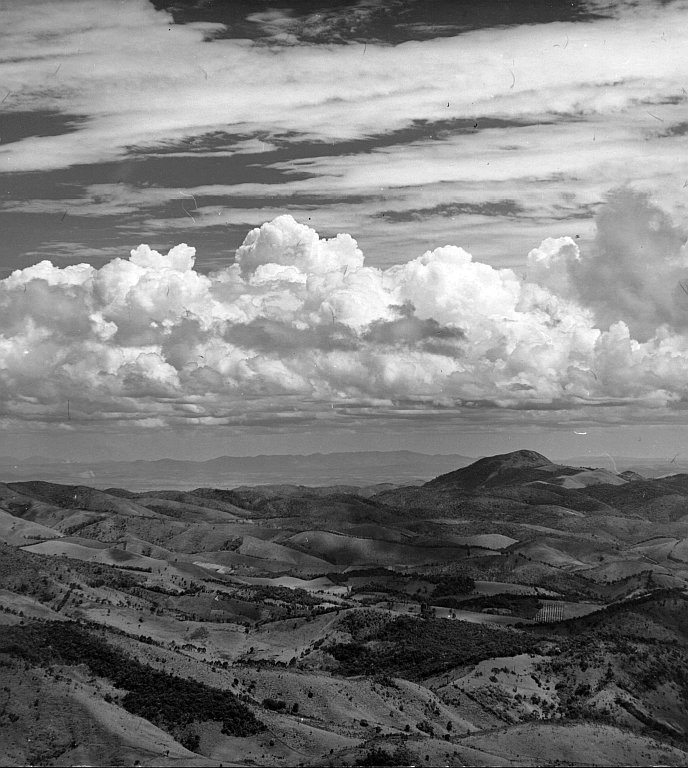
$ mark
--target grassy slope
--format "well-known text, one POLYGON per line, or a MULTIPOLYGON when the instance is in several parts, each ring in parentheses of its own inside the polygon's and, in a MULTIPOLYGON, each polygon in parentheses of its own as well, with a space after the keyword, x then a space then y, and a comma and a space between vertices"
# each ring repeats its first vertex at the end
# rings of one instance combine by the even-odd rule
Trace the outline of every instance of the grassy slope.
MULTIPOLYGON (((222 723, 195 720, 193 725, 207 764, 233 758, 265 764, 359 759, 369 746, 406 736, 421 761, 522 764, 570 759, 580 741, 591 737, 593 759, 680 763, 682 753, 674 749, 688 728, 684 677, 688 681, 683 598, 673 593, 530 632, 461 623, 391 616, 363 633, 344 618, 359 612, 364 629, 370 620, 356 608, 320 616, 312 613, 317 581, 306 598, 276 590, 259 593, 240 578, 275 579, 271 586, 296 586, 279 577, 305 575, 304 562, 330 576, 348 606, 384 581, 401 607, 427 601, 438 578, 467 573, 489 585, 497 581, 553 588, 563 594, 607 601, 656 588, 662 573, 675 580, 688 577, 680 560, 688 525, 678 517, 688 486, 680 479, 567 489, 547 481, 575 476, 553 466, 489 468, 482 483, 489 488, 431 487, 387 490, 372 498, 289 489, 133 494, 28 482, 0 487, 0 508, 8 517, 0 537, 34 529, 46 538, 68 533, 67 544, 119 566, 151 567, 151 574, 0 546, 0 605, 6 632, 23 630, 20 616, 86 617, 110 628, 107 642, 149 666, 244 696, 259 710, 264 697, 299 703, 302 713, 259 711, 269 731, 241 737, 222 735, 222 723), (554 727, 554 721, 519 722, 537 715, 575 717, 575 730, 554 727), (605 716, 634 730, 630 754, 621 750, 624 732, 604 725, 605 716), (503 550, 489 551, 476 546, 496 534, 510 537, 503 550), (187 561, 222 560, 229 574, 196 567, 187 561), (383 559, 394 569, 390 574, 365 576, 365 569, 383 559), (346 565, 362 565, 364 573, 348 581, 346 565), (664 547, 644 543, 652 536, 664 535, 664 547), (465 736, 477 730, 493 733, 495 748, 485 735, 465 736), (535 485, 513 484, 527 475, 535 485), (502 670, 522 663, 522 672, 502 670), (435 736, 417 725, 428 722, 435 736)), ((111 707, 134 734, 153 725, 133 725, 131 712, 102 700, 107 678, 84 679, 77 666, 64 667, 90 703, 79 717, 107 724, 111 707)), ((107 754, 87 751, 87 737, 78 732, 79 751, 63 751, 65 761, 103 763, 107 754)), ((93 738, 133 756, 120 736, 107 735, 107 727, 93 738)), ((52 676, 48 681, 67 702, 75 694, 52 676)), ((475 609, 498 607, 488 590, 475 609)), ((28 706, 16 722, 35 729, 28 706)), ((167 715, 158 722, 170 730, 183 728, 167 715)), ((166 708, 154 697, 156 712, 142 708, 153 719, 166 708)), ((30 549, 56 551, 59 542, 30 549)), ((138 735, 136 759, 146 759, 138 735)))

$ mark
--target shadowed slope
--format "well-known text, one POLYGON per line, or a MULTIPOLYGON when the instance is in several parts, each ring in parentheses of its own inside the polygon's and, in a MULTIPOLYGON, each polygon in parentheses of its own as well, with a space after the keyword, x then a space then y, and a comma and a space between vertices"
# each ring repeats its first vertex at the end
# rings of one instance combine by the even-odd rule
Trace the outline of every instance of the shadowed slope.
POLYGON ((429 487, 455 487, 467 490, 472 490, 482 487, 498 486, 531 481, 550 476, 560 468, 542 455, 532 450, 520 450, 514 452, 483 458, 468 466, 440 476, 425 484, 429 487))

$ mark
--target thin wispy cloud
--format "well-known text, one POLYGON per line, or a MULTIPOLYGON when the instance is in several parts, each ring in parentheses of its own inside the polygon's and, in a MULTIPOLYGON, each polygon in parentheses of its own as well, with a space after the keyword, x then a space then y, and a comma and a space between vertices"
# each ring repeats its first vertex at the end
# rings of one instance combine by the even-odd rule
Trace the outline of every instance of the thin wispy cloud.
MULTIPOLYGON (((480 221, 465 219, 469 245, 483 257, 514 265, 533 246, 528 217, 557 222, 563 194, 574 195, 579 206, 600 202, 612 186, 635 181, 677 214, 684 205, 678 197, 680 175, 688 177, 684 151, 685 93, 681 62, 688 40, 688 15, 682 3, 616 10, 616 18, 600 18, 584 23, 569 21, 469 30, 455 36, 391 44, 384 41, 327 45, 321 35, 298 35, 288 44, 271 45, 267 32, 257 41, 223 36, 224 26, 207 22, 175 25, 168 14, 142 2, 127 2, 124 7, 87 2, 35 3, 30 17, 19 5, 8 10, 0 72, 6 89, 4 109, 22 114, 27 136, 11 132, 2 144, 3 168, 16 174, 116 165, 101 170, 125 185, 131 176, 138 180, 130 196, 147 209, 161 208, 142 221, 179 218, 181 227, 191 223, 183 211, 165 212, 158 187, 183 185, 187 190, 215 183, 231 210, 233 197, 281 195, 294 215, 310 208, 288 202, 292 195, 342 196, 339 224, 326 216, 312 221, 323 231, 353 229, 374 262, 390 264, 395 257, 385 252, 391 222, 378 214, 398 204, 399 213, 450 203, 485 203, 538 189, 517 221, 496 221, 492 235, 481 230, 480 221), (347 209, 346 195, 375 197, 365 210, 347 209), (513 249, 505 253, 501 229, 512 231, 513 249), (267 185, 257 170, 276 171, 267 185), (53 115, 32 124, 27 115, 53 115)), ((424 248, 460 241, 462 231, 445 221, 416 226, 417 237, 396 259, 405 261, 424 248)), ((337 28, 336 13, 304 18, 278 12, 249 24, 337 28)), ((78 191, 80 201, 66 206, 77 216, 109 215, 86 181, 78 191)), ((52 205, 27 194, 14 201, 11 211, 46 212, 52 205)), ((360 7, 361 18, 380 12, 379 7, 360 7)), ((255 225, 273 216, 270 210, 246 223, 255 225)), ((215 226, 213 217, 200 217, 193 224, 215 226)), ((218 223, 236 221, 230 210, 218 223)), ((544 234, 573 234, 560 227, 544 234)), ((115 208, 113 213, 124 216, 132 211, 115 208)))
POLYGON ((682 9, 662 13, 640 11, 621 20, 603 20, 591 25, 557 24, 473 32, 455 38, 406 43, 395 47, 371 45, 363 52, 359 46, 291 46, 275 49, 240 40, 204 41, 209 25, 170 26, 165 15, 138 1, 119 6, 81 2, 35 4, 30 20, 20 6, 10 8, 6 25, 3 68, 7 109, 55 109, 89 118, 79 130, 57 136, 30 137, 5 148, 7 170, 44 170, 81 162, 102 161, 127 154, 130 147, 220 130, 250 131, 257 127, 277 135, 295 134, 322 140, 356 138, 402 128, 414 120, 444 120, 452 116, 588 116, 680 97, 684 85, 678 64, 688 36, 682 9))

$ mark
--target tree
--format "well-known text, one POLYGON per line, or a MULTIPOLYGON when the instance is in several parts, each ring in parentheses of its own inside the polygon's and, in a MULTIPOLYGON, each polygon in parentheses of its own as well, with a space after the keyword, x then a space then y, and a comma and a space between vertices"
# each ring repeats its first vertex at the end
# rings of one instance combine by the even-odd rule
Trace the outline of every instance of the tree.
POLYGON ((200 736, 194 731, 190 731, 179 741, 184 747, 190 751, 195 752, 197 751, 200 745, 200 736))

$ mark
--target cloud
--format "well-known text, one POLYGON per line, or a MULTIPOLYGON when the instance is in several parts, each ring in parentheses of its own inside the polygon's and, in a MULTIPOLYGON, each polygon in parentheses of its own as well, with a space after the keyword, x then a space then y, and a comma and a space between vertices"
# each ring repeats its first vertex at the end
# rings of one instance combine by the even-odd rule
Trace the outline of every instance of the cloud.
POLYGON ((661 274, 675 276, 683 257, 678 234, 668 218, 638 194, 625 190, 612 197, 599 217, 598 250, 589 256, 580 253, 573 239, 546 241, 529 256, 533 276, 526 282, 510 269, 494 269, 457 246, 444 246, 385 270, 366 265, 359 247, 348 234, 322 240, 315 231, 285 214, 249 232, 232 263, 207 276, 195 270, 195 249, 182 243, 164 255, 142 244, 126 259, 116 258, 98 269, 86 263, 60 268, 46 261, 15 272, 0 283, 0 415, 33 421, 64 421, 67 401, 74 422, 131 421, 144 425, 265 422, 280 423, 295 419, 332 419, 337 413, 404 414, 492 407, 507 409, 576 409, 586 405, 640 405, 656 409, 682 404, 688 367, 688 337, 682 317, 670 298, 671 285, 661 294, 661 274), (613 301, 606 306, 590 287, 603 279, 621 254, 629 271, 613 301), (643 258, 651 247, 658 278, 639 288, 643 258), (628 243, 644 245, 629 254, 628 243))
MULTIPOLYGON (((287 210, 323 232, 354 232, 371 263, 386 265, 410 260, 430 243, 460 242, 481 260, 505 266, 521 265, 523 253, 541 238, 569 233, 561 220, 578 216, 576 234, 587 237, 593 210, 609 187, 628 182, 646 188, 675 214, 681 214, 682 186, 687 176, 683 61, 688 39, 685 3, 612 8, 619 18, 503 26, 399 44, 322 44, 319 27, 338 31, 341 14, 270 12, 253 22, 292 35, 284 46, 267 37, 255 42, 206 24, 172 24, 170 15, 141 0, 116 4, 86 0, 45 1, 10 5, 5 13, 0 71, 4 111, 19 116, 0 150, 18 199, 2 201, 8 217, 23 212, 40 216, 48 243, 54 227, 47 217, 70 211, 89 246, 94 217, 119 217, 102 222, 127 245, 146 238, 160 244, 162 231, 208 229, 227 224, 242 232, 287 210), (188 196, 203 186, 214 187, 222 199, 196 206, 188 196), (36 191, 34 171, 50 171, 41 192, 36 191), (517 200, 517 211, 499 205, 517 200), (94 180, 115 180, 119 184, 92 184, 94 180)), ((386 12, 378 3, 358 8, 364 16, 386 12)), ((202 233, 192 241, 203 246, 202 233)))
POLYGON ((267 272, 271 278, 275 274, 273 269, 267 270, 268 264, 294 268, 294 279, 301 279, 296 274, 327 274, 342 269, 359 270, 363 265, 363 256, 352 237, 347 234, 338 234, 336 238, 321 241, 315 231, 309 228, 293 228, 289 218, 279 218, 274 221, 250 232, 237 252, 237 261, 244 275, 254 274, 258 271, 261 276, 267 272), (260 267, 266 267, 261 272, 260 267))
POLYGON ((249 135, 259 128, 265 135, 300 141, 355 139, 405 128, 415 121, 438 121, 456 117, 539 118, 573 116, 579 119, 637 109, 643 102, 682 96, 682 55, 686 45, 685 9, 675 4, 661 10, 648 7, 615 19, 586 24, 556 23, 473 31, 457 36, 395 45, 356 45, 300 45, 273 47, 236 39, 205 40, 219 28, 208 24, 173 25, 169 15, 140 0, 117 4, 76 0, 58 2, 34 2, 29 14, 22 5, 10 6, 5 14, 0 72, 7 92, 3 108, 14 111, 55 110, 81 118, 77 130, 53 136, 31 136, 4 146, 3 168, 11 171, 62 168, 75 164, 100 162, 126 156, 132 147, 159 145, 228 129, 249 135))
POLYGON ((688 326, 688 250, 685 246, 688 233, 675 226, 667 214, 649 200, 647 195, 629 188, 622 188, 609 195, 606 205, 601 208, 596 220, 597 228, 595 243, 588 258, 582 258, 575 243, 570 238, 550 239, 529 254, 530 276, 560 293, 573 298, 592 308, 599 323, 605 327, 622 318, 634 336, 644 342, 653 337, 659 327, 665 326, 673 333, 685 331, 688 326))

